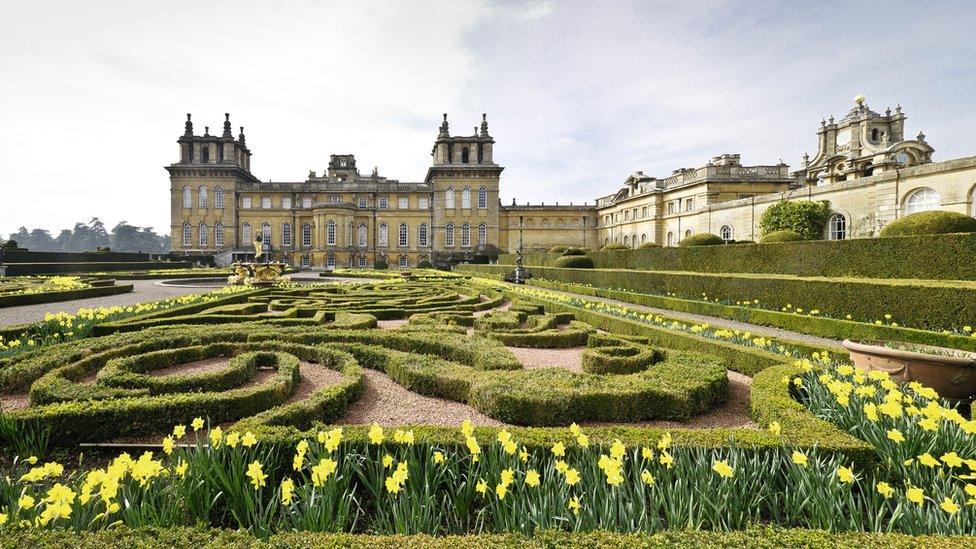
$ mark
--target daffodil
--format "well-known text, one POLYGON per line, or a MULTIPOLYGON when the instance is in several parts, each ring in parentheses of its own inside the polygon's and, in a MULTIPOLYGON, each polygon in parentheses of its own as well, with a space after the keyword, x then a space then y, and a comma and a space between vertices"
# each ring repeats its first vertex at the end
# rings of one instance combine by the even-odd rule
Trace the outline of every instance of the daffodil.
POLYGON ((732 478, 734 475, 734 469, 730 466, 726 460, 722 460, 714 462, 712 469, 721 477, 728 478, 732 478))
POLYGON ((804 453, 797 451, 793 451, 791 458, 793 463, 798 465, 802 467, 806 467, 808 463, 808 457, 804 453))
POLYGON ((951 515, 959 512, 960 508, 950 497, 945 497, 940 504, 940 508, 947 513, 951 515))
POLYGON ((266 484, 267 475, 263 473, 261 462, 254 460, 248 467, 246 475, 252 480, 250 480, 256 491, 266 484))
POLYGON ((535 469, 531 469, 526 472, 525 480, 525 484, 531 487, 535 487, 539 486, 540 482, 540 475, 535 469))
POLYGON ((241 439, 241 445, 248 448, 253 446, 257 443, 257 439, 255 435, 251 432, 247 431, 241 439))
POLYGON ((565 447, 562 442, 557 442, 552 446, 551 450, 552 454, 558 457, 565 457, 565 447))
POLYGON ((853 470, 844 466, 840 466, 837 471, 837 476, 841 483, 852 483, 855 479, 854 475, 853 470))
POLYGON ((922 505, 924 501, 924 493, 922 489, 917 487, 911 487, 906 490, 905 495, 908 500, 918 505, 922 505))
POLYGON ((204 427, 204 421, 202 418, 198 417, 194 419, 193 419, 191 423, 191 427, 192 427, 194 431, 198 431, 204 427))
POLYGON ((289 478, 284 478, 281 483, 281 503, 287 506, 293 501, 294 497, 294 482, 289 478))
POLYGON ((368 432, 368 437, 371 444, 378 445, 382 443, 384 439, 384 434, 383 430, 381 426, 374 422, 371 426, 368 432))
POLYGON ((772 421, 768 426, 769 432, 775 436, 781 436, 781 427, 778 421, 772 421))
POLYGON ((568 503, 568 507, 574 515, 578 515, 581 508, 581 503, 578 496, 574 496, 568 503))
POLYGON ((567 485, 572 486, 578 483, 581 477, 578 471, 574 468, 568 468, 565 473, 565 482, 567 485))

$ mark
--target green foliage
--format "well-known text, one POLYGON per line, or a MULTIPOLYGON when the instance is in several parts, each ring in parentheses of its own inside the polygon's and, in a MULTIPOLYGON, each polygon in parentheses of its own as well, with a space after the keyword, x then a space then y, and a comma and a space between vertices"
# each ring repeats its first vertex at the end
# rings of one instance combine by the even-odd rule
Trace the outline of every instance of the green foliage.
POLYGON ((562 253, 566 251, 568 247, 560 245, 550 247, 549 252, 552 253, 562 253))
POLYGON ((570 247, 563 250, 562 255, 565 256, 583 256, 587 255, 587 251, 581 248, 570 247))
POLYGON ((429 269, 433 268, 433 264, 428 260, 427 259, 423 259, 418 262, 417 267, 417 268, 422 269, 429 269))
POLYGON ((626 250, 631 248, 620 243, 612 242, 605 245, 601 248, 601 251, 607 251, 626 250))
POLYGON ((374 262, 373 267, 374 270, 385 270, 389 269, 389 265, 386 261, 382 259, 379 259, 374 262))
POLYGON ((94 298, 131 292, 133 288, 132 283, 122 285, 108 285, 77 289, 57 291, 48 291, 30 294, 0 295, 0 308, 5 307, 28 305, 94 298))
POLYGON ((562 268, 593 269, 594 265, 593 258, 583 255, 565 255, 556 259, 555 266, 562 268))
POLYGON ((0 245, 0 249, 1 248, 8 250, 18 249, 18 243, 16 240, 10 239, 6 241, 5 241, 1 247, 0 245))
POLYGON ((643 243, 638 247, 638 249, 642 249, 655 248, 660 247, 654 242, 649 242, 651 241, 643 243))
POLYGON ((816 240, 822 238, 823 231, 829 215, 829 201, 788 201, 784 200, 766 209, 763 213, 760 220, 760 228, 763 235, 778 231, 788 230, 798 233, 805 240, 816 240))
POLYGON ((765 234, 762 238, 762 243, 773 243, 792 242, 804 240, 803 235, 791 230, 777 230, 765 234))
POLYGON ((929 211, 916 213, 899 218, 885 226, 879 234, 883 237, 895 237, 957 233, 976 233, 976 219, 960 213, 939 210, 941 211, 929 211))
POLYGON ((679 242, 679 246, 702 246, 721 245, 725 243, 720 236, 709 233, 698 233, 685 238, 679 242))

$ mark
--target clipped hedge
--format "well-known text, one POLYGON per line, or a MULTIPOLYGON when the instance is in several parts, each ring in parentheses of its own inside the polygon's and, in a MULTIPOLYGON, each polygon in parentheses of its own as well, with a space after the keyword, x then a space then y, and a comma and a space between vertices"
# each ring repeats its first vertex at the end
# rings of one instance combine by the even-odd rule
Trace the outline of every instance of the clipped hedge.
POLYGON ((698 233, 685 238, 679 242, 679 246, 703 246, 722 245, 726 242, 720 237, 710 233, 698 233))
POLYGON ((880 233, 882 237, 894 237, 959 233, 976 233, 976 219, 961 213, 938 210, 914 213, 895 220, 885 226, 880 233))
POLYGON ((126 285, 102 285, 79 289, 59 291, 49 291, 31 294, 7 295, 0 295, 0 308, 5 307, 39 304, 84 299, 89 299, 131 292, 134 285, 128 284, 126 285))
POLYGON ((560 257, 555 260, 554 265, 561 268, 569 268, 592 269, 594 266, 594 262, 592 258, 584 255, 582 256, 576 255, 568 256, 564 256, 560 257))
POLYGON ((188 261, 160 262, 101 262, 90 261, 68 263, 52 262, 22 263, 5 263, 7 276, 49 274, 80 273, 110 271, 125 271, 159 269, 183 269, 192 267, 192 263, 188 261))
POLYGON ((801 234, 790 230, 779 230, 768 233, 761 237, 761 243, 774 243, 793 242, 805 240, 801 234))

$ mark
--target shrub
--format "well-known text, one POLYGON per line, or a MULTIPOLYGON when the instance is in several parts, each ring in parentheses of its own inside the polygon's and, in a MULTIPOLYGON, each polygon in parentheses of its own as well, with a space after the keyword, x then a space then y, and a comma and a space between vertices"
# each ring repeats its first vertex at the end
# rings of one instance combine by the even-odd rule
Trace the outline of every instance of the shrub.
POLYGON ((976 219, 960 213, 945 211, 927 211, 908 215, 890 223, 881 231, 880 236, 885 237, 891 237, 956 233, 969 233, 976 232, 976 219))
POLYGON ((578 255, 568 256, 564 255, 556 259, 555 264, 556 267, 565 268, 570 268, 591 269, 595 266, 592 258, 588 256, 576 256, 578 255))
POLYGON ((733 240, 728 242, 728 244, 755 244, 757 243, 753 240, 746 239, 742 240, 733 240))
POLYGON ((581 256, 586 255, 586 251, 584 249, 572 247, 569 247, 564 250, 562 254, 564 256, 581 256))
POLYGON ((770 243, 791 242, 804 240, 803 236, 796 232, 789 230, 780 230, 765 234, 762 238, 762 243, 770 243))
POLYGON ((12 239, 5 241, 4 243, 1 247, 6 250, 9 250, 18 249, 18 245, 17 241, 16 241, 12 239))
POLYGON ((417 268, 422 269, 428 269, 433 268, 433 266, 431 262, 427 259, 423 259, 418 262, 417 267, 417 268))
POLYGON ((373 263, 373 269, 378 270, 385 270, 389 269, 389 265, 388 264, 385 260, 381 259, 378 260, 373 263))
POLYGON ((560 245, 556 245, 549 249, 550 254, 551 253, 562 253, 566 251, 568 247, 560 245))
POLYGON ((760 228, 763 235, 779 231, 788 230, 799 234, 803 240, 815 240, 821 238, 829 213, 829 201, 788 201, 784 200, 770 207, 763 212, 760 222, 760 228))
POLYGON ((625 250, 630 249, 629 247, 619 243, 613 242, 607 244, 601 248, 601 252, 602 251, 625 250))
POLYGON ((656 248, 660 246, 654 242, 645 242, 640 245, 638 249, 656 248))
POLYGON ((725 243, 721 237, 710 233, 699 233, 691 236, 687 237, 679 242, 679 246, 700 246, 721 245, 725 243))

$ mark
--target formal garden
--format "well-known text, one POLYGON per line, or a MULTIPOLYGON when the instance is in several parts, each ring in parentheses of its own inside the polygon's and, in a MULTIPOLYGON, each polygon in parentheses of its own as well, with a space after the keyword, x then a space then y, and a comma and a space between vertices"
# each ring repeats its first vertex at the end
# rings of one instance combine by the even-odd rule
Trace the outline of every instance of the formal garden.
MULTIPOLYGON (((400 546, 517 545, 715 546, 969 546, 976 529, 976 425, 968 400, 886 370, 856 368, 840 339, 890 340, 949 349, 942 358, 971 361, 976 340, 967 322, 976 306, 966 272, 915 278, 860 272, 855 264, 835 272, 767 273, 731 268, 730 245, 715 250, 708 264, 725 261, 720 275, 689 265, 704 258, 703 247, 590 252, 595 268, 549 266, 563 251, 530 258, 535 277, 523 286, 501 281, 509 265, 467 265, 452 273, 435 270, 346 272, 307 283, 237 285, 126 307, 93 307, 47 315, 42 322, 0 327, 0 522, 4 539, 19 546, 132 545, 306 546, 319 544, 400 546)), ((72 291, 100 280, 88 273, 79 277, 9 278, 9 292, 72 291)), ((749 253, 778 256, 815 243, 796 242, 773 254, 757 244, 749 253)))

